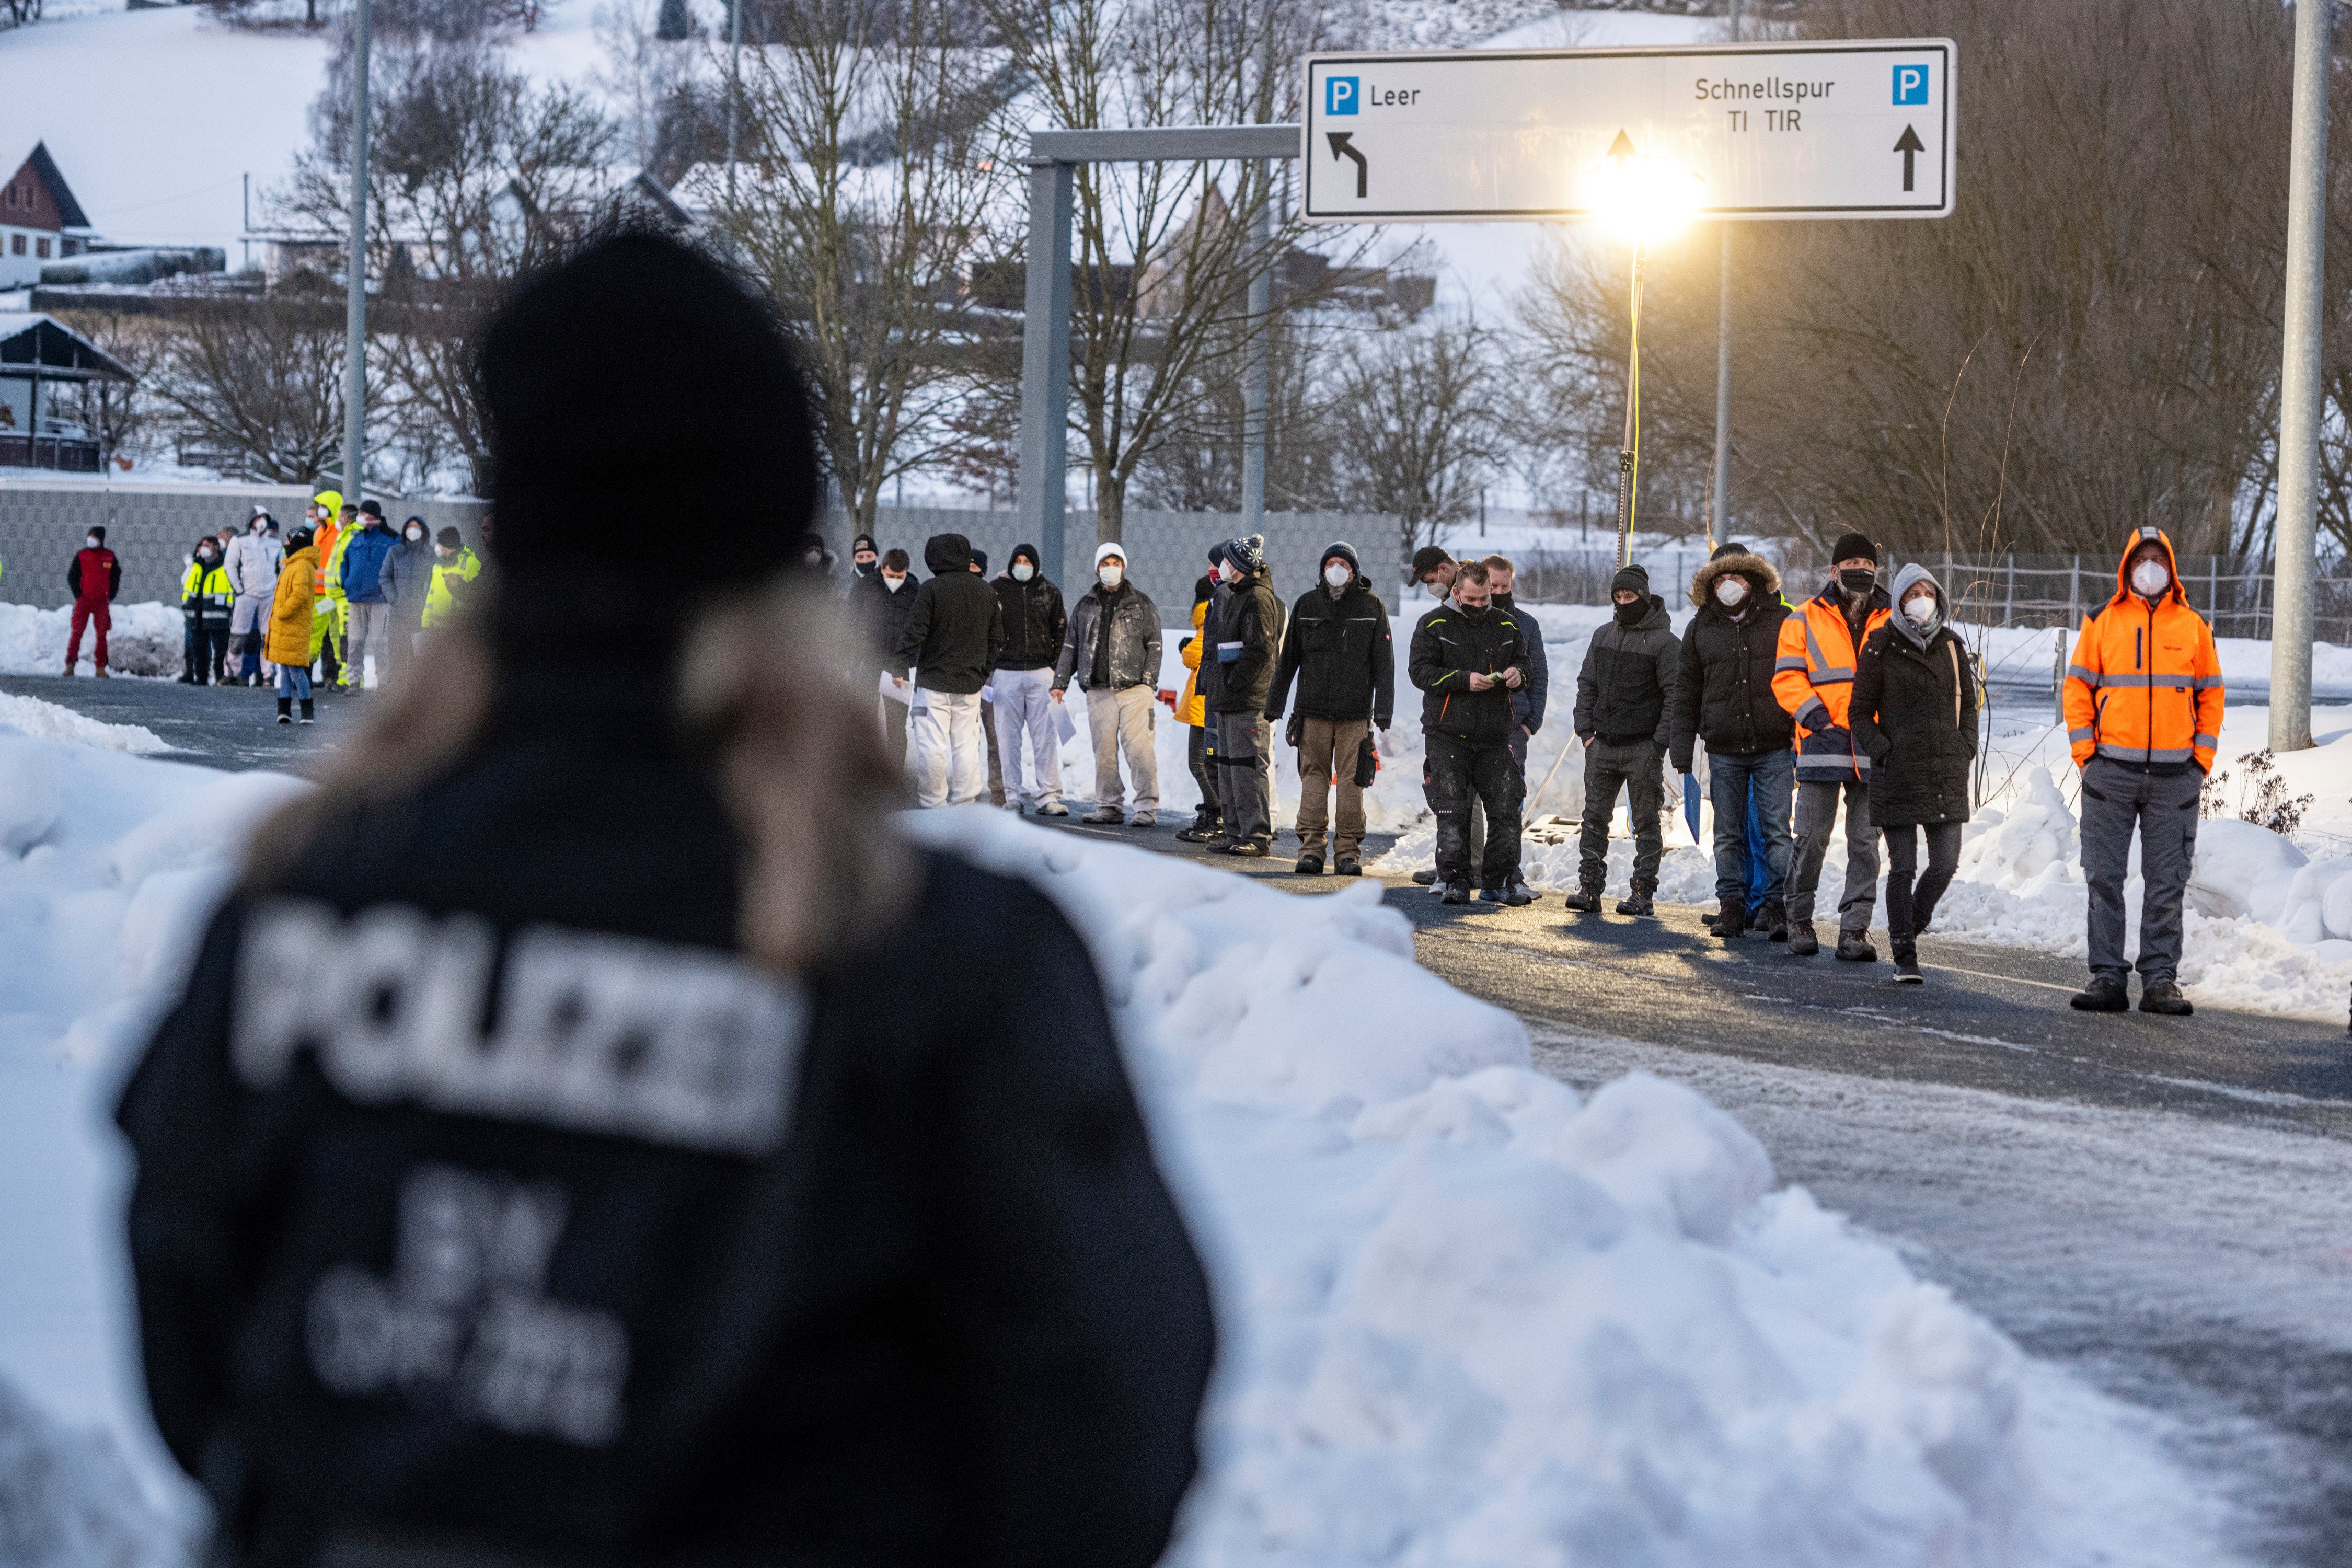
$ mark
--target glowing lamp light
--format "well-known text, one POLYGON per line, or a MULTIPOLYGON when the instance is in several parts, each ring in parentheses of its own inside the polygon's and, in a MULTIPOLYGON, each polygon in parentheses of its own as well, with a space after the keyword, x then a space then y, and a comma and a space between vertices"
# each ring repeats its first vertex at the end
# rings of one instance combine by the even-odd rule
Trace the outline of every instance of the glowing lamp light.
POLYGON ((1621 130, 1601 163, 1587 174, 1584 205, 1625 240, 1643 246, 1671 236, 1688 223, 1703 203, 1704 177, 1665 159, 1639 155, 1626 133, 1621 130))

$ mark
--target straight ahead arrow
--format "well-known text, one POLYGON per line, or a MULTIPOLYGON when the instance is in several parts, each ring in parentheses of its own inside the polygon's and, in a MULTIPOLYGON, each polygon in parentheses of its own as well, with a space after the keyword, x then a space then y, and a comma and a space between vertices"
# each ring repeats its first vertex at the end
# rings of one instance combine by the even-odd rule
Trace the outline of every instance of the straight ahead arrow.
POLYGON ((1914 192, 1914 167, 1916 156, 1926 150, 1914 127, 1908 123, 1893 151, 1902 154, 1904 161, 1903 188, 1906 193, 1914 192))
POLYGON ((1356 165, 1356 195, 1359 199, 1365 198, 1368 193, 1368 163, 1362 153, 1351 145, 1351 132, 1334 132, 1326 133, 1335 161, 1342 156, 1352 160, 1356 165))

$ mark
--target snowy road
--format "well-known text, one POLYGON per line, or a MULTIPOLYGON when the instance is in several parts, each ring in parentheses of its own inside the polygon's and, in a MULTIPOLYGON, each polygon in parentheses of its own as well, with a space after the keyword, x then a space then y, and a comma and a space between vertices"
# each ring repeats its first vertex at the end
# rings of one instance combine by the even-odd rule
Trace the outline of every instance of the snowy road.
POLYGON ((153 679, 69 679, 56 676, 0 675, 0 692, 63 705, 102 722, 142 726, 152 731, 173 748, 163 757, 234 771, 265 768, 291 771, 305 752, 331 748, 357 702, 372 700, 367 697, 325 696, 317 700, 318 723, 310 728, 276 725, 275 691, 242 688, 189 687, 153 679))

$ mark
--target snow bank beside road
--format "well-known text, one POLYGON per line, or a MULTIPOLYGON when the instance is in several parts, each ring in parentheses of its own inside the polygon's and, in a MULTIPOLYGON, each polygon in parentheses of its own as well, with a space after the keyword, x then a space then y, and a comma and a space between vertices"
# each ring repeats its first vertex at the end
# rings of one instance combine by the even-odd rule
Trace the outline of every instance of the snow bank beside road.
MULTIPOLYGON (((109 637, 110 664, 117 673, 137 675, 176 675, 182 668, 184 620, 177 606, 152 601, 112 605, 109 637)), ((69 634, 70 608, 63 607, 45 610, 24 605, 0 603, 0 674, 56 675, 61 671, 69 634)), ((86 632, 78 670, 89 671, 94 650, 93 637, 86 632)))
MULTIPOLYGON (((168 743, 143 726, 110 723, 89 718, 63 706, 26 697, 0 693, 0 725, 29 736, 120 752, 150 752, 170 750, 168 743)), ((0 817, 5 817, 8 806, 0 802, 0 817)))

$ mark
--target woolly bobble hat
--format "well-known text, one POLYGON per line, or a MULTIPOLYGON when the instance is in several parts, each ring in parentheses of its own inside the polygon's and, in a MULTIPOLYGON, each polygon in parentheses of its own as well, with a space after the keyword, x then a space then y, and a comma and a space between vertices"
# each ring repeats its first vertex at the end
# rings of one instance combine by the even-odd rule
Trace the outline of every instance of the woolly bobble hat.
POLYGON ((1224 546, 1227 557, 1244 574, 1254 574, 1263 569, 1265 542, 1263 534, 1254 534, 1244 538, 1228 541, 1224 546))
POLYGON ((1859 558, 1868 558, 1874 565, 1880 562, 1880 552, 1875 543, 1861 532, 1849 531, 1838 537, 1831 554, 1832 563, 1859 558))

